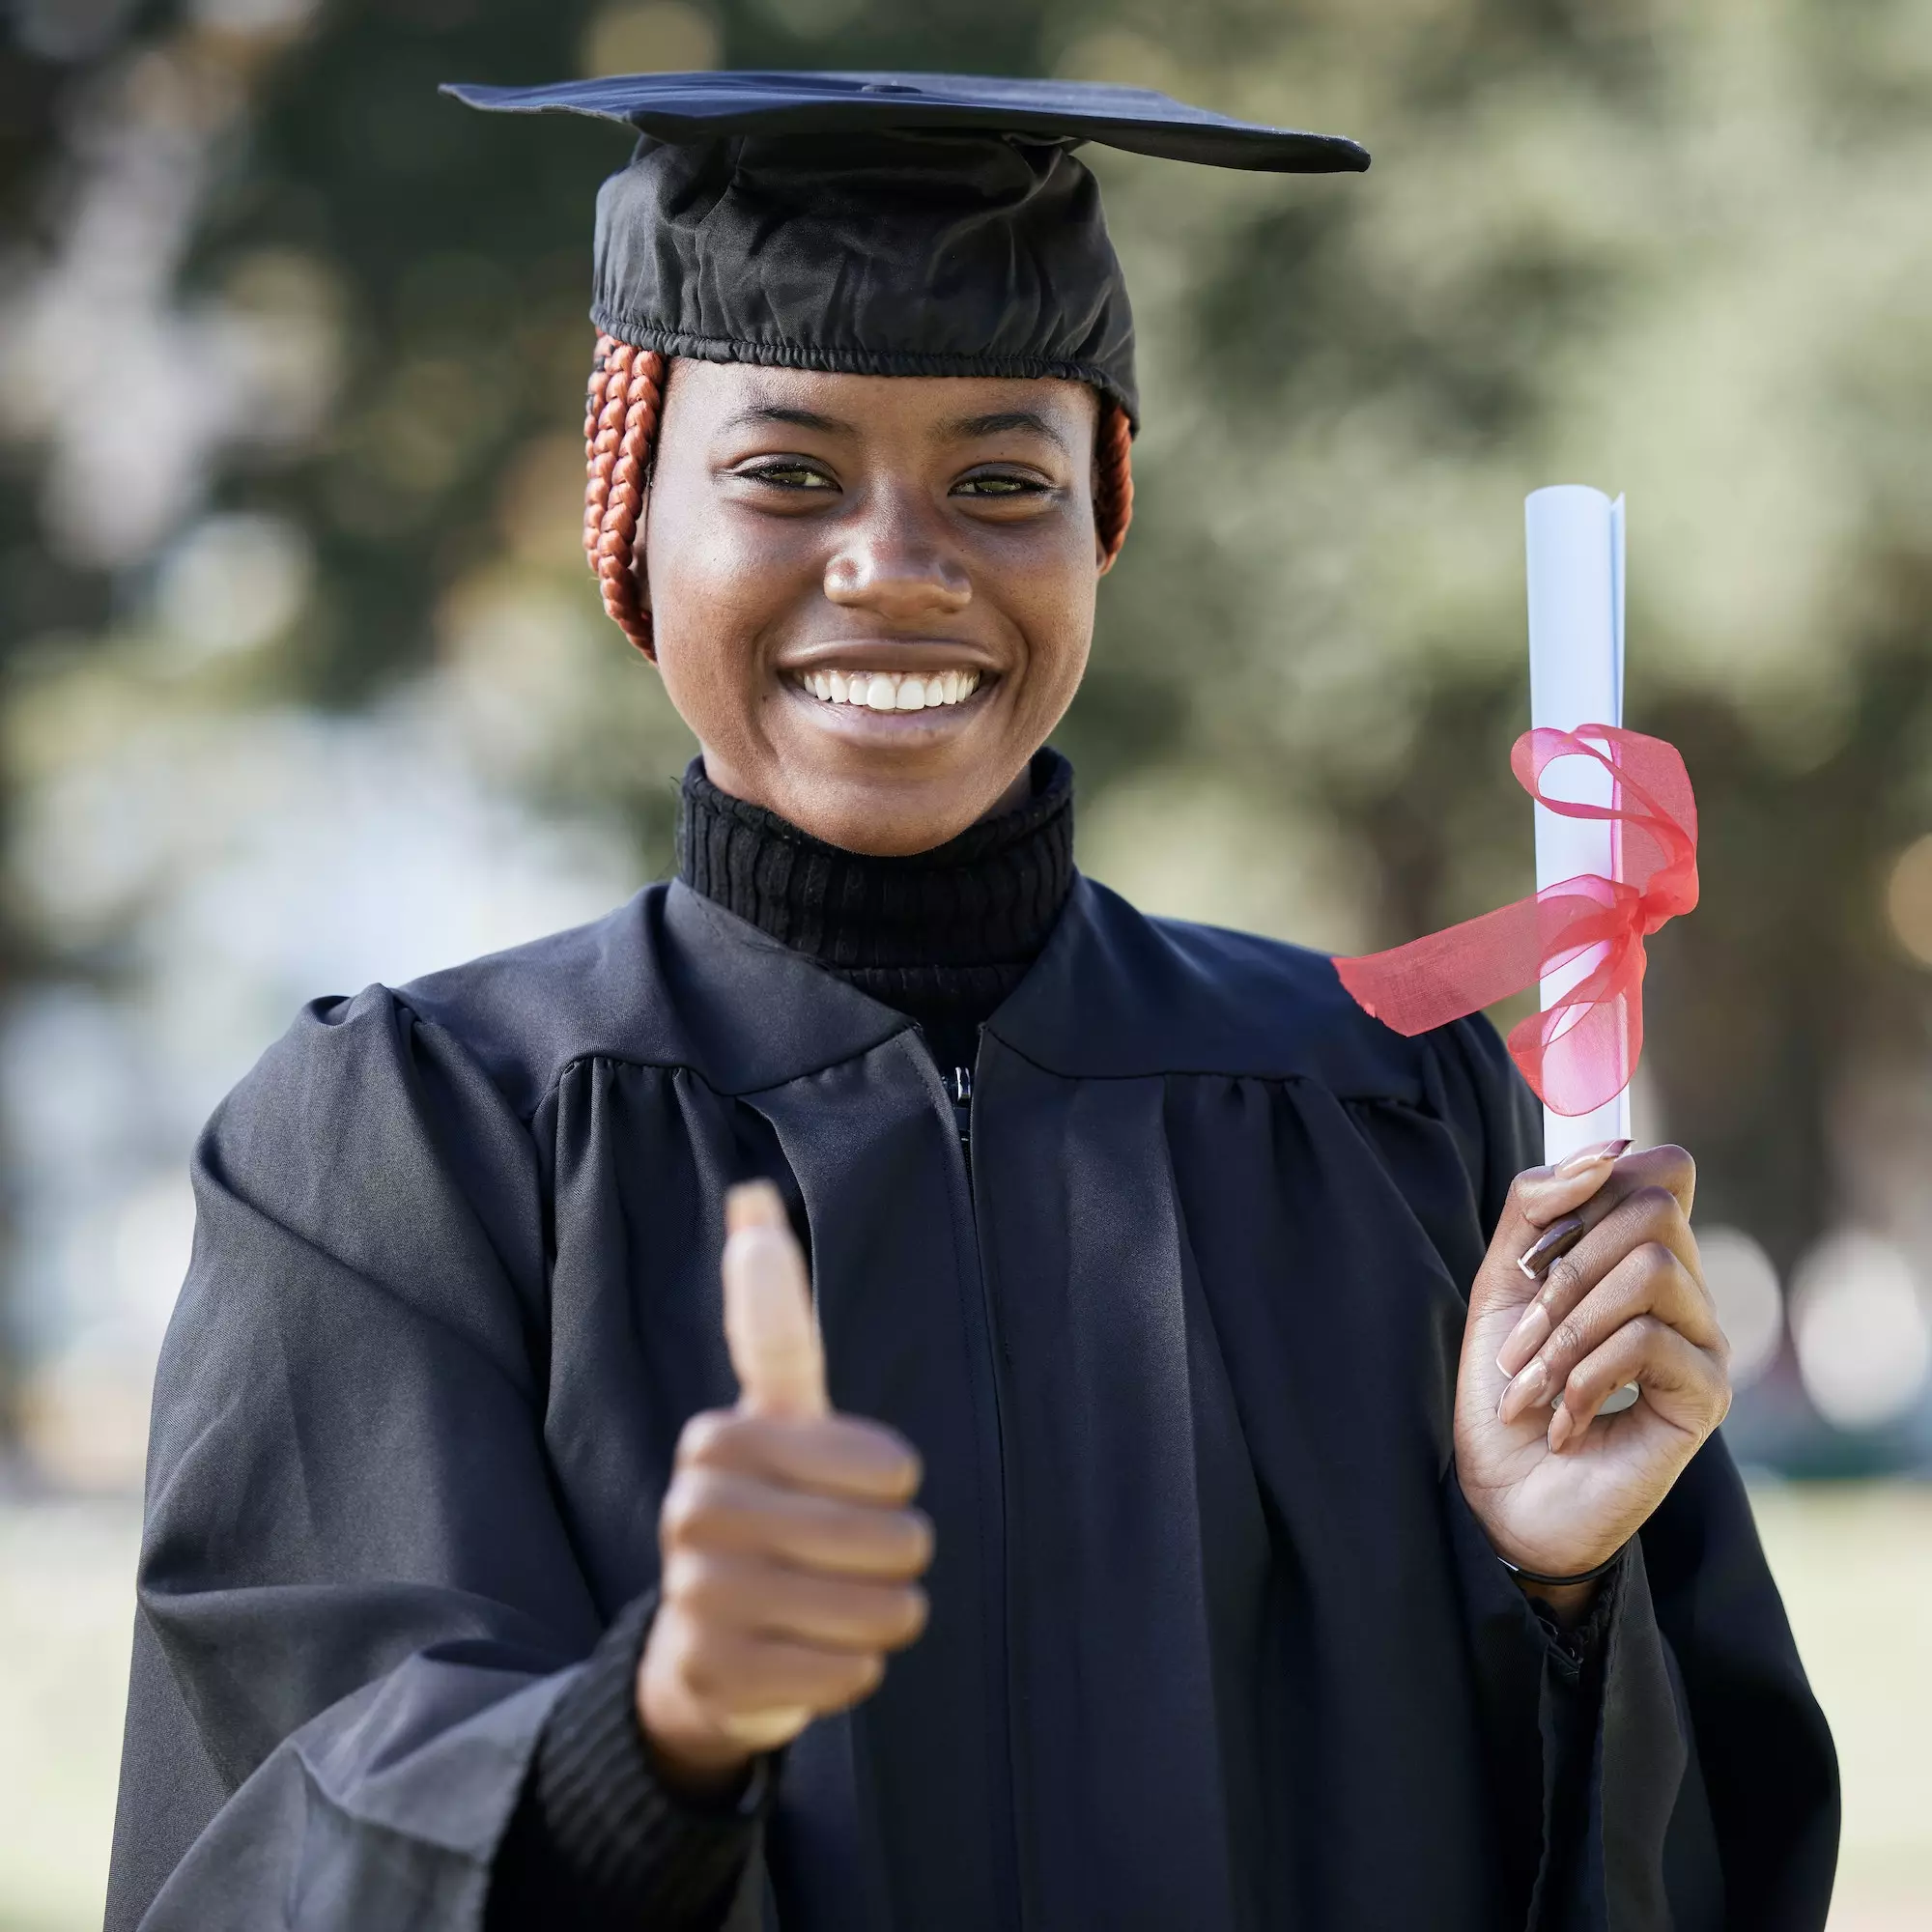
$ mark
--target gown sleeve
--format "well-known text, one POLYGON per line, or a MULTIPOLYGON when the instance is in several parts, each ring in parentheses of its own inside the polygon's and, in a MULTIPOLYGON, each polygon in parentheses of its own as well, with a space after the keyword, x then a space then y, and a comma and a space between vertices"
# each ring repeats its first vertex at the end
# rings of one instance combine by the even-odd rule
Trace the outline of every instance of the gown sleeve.
MULTIPOLYGON (((1818 1932, 1825 1925, 1836 1857, 1839 1806, 1835 1755, 1758 1542, 1748 1501, 1719 1432, 1696 1455, 1609 1577, 1581 1640, 1566 1640, 1539 1617, 1495 1558, 1451 1474, 1447 1482, 1451 1535, 1466 1601, 1498 1803, 1499 1851, 1530 1932, 1623 1932, 1666 1925, 1678 1932, 1818 1932)), ((1445 1111, 1459 1128, 1488 1232, 1497 1223, 1513 1175, 1541 1161, 1541 1116, 1492 1028, 1476 1019, 1435 1036, 1445 1111)))
POLYGON ((529 1131, 461 1044, 375 987, 353 1002, 314 1005, 216 1114, 195 1151, 196 1248, 157 1371, 131 1682, 106 1922, 109 1932, 401 1926, 449 1932, 546 1923, 573 1877, 641 1931, 720 1925, 755 1842, 756 1815, 684 1819, 652 1782, 627 1693, 648 1605, 604 1627, 553 1500, 541 1433, 546 1280, 540 1182, 529 1131), (558 1828, 554 1808, 593 1774, 604 1803, 558 1828), (499 1861, 515 1869, 500 1891, 537 1885, 524 1910, 490 1901, 499 1861), (626 1839, 649 1856, 613 1856, 626 1839))

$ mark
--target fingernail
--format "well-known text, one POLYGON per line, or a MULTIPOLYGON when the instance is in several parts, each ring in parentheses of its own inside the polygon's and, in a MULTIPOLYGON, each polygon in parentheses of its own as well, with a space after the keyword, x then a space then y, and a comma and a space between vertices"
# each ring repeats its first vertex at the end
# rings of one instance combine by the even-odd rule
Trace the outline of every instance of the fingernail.
POLYGON ((781 1227, 786 1224, 782 1200, 775 1186, 767 1180, 753 1180, 734 1184, 726 1189, 724 1207, 725 1229, 727 1236, 754 1227, 781 1227))
POLYGON ((1571 1178, 1591 1164, 1618 1159, 1634 1145, 1630 1137, 1607 1141, 1577 1151, 1555 1165, 1552 1170, 1553 1177, 1571 1178))
POLYGON ((1550 1329, 1550 1316, 1538 1300, 1528 1307, 1503 1345, 1497 1358, 1497 1367, 1506 1375, 1514 1377, 1544 1343, 1550 1329))
POLYGON ((1548 1387, 1549 1371, 1541 1360, 1533 1362, 1505 1388, 1497 1414, 1504 1420, 1512 1420, 1535 1404, 1548 1387))
POLYGON ((1548 1434, 1548 1448, 1552 1454, 1560 1453, 1571 1435, 1573 1426, 1570 1412, 1565 1406, 1559 1406, 1554 1411, 1548 1434))
POLYGON ((1585 1231, 1585 1224, 1580 1216, 1572 1214, 1550 1225, 1518 1261, 1517 1264, 1525 1277, 1531 1280, 1539 1280, 1549 1264, 1577 1241, 1585 1231))

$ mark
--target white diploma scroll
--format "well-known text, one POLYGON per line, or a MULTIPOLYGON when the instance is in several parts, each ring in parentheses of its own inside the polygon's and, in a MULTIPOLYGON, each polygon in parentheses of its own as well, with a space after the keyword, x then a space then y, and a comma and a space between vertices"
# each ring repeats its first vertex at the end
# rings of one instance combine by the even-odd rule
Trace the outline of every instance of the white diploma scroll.
MULTIPOLYGON (((1623 724, 1625 538, 1624 502, 1586 486, 1565 485, 1534 491, 1525 502, 1532 724, 1569 730, 1584 724, 1623 724)), ((1534 809, 1538 892, 1581 873, 1619 876, 1614 826, 1606 821, 1567 818, 1537 805, 1534 809)), ((1545 1109, 1546 1161, 1554 1162, 1579 1148, 1631 1135, 1629 1087, 1584 1117, 1566 1117, 1545 1109)), ((1610 805, 1611 776, 1593 760, 1574 757, 1557 761, 1546 769, 1543 790, 1565 801, 1610 805)), ((1545 1010, 1600 962, 1600 947, 1548 976, 1541 984, 1545 1010)), ((1600 1412, 1608 1416, 1629 1407, 1639 1398, 1635 1384, 1626 1384, 1606 1398, 1600 1412)))
MULTIPOLYGON (((1537 490, 1525 501, 1532 725, 1569 730, 1589 723, 1623 724, 1625 504, 1586 486, 1565 485, 1537 490)), ((1534 806, 1537 891, 1581 874, 1618 875, 1614 827, 1607 822, 1564 817, 1534 806)), ((1585 1146, 1630 1135, 1629 1088, 1588 1115, 1571 1118, 1545 1111, 1546 1160, 1553 1162, 1585 1146)), ((1568 801, 1610 805, 1611 776, 1592 760, 1573 757, 1556 761, 1545 774, 1544 790, 1568 801)), ((1545 1010, 1598 964, 1602 949, 1595 949, 1544 979, 1541 1001, 1545 1010)))

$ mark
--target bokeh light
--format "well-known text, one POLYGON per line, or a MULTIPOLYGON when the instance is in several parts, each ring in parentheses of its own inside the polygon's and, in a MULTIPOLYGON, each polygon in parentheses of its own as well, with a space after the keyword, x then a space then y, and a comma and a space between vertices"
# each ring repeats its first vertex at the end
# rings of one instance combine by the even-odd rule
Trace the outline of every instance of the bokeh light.
POLYGON ((720 48, 718 28, 704 13, 681 0, 649 0, 649 4, 609 6, 593 15, 582 43, 582 70, 589 75, 606 75, 632 72, 676 72, 708 70, 716 65, 720 48))
POLYGON ((1815 1247, 1795 1271, 1791 1304, 1791 1323, 1802 1379, 1811 1402, 1828 1421, 1845 1430, 1872 1429, 1896 1419, 1914 1405, 1932 1363, 1932 1332, 1910 1261, 1893 1243, 1867 1233, 1849 1229, 1833 1234, 1815 1247))
POLYGON ((1761 1244, 1743 1230, 1727 1225, 1698 1231, 1699 1249, 1705 1275, 1731 1350, 1730 1372, 1733 1387, 1742 1390, 1759 1379, 1777 1354, 1783 1332, 1783 1307, 1776 1271, 1761 1244))
POLYGON ((200 660, 251 649, 275 638, 295 620, 306 601, 313 574, 312 551, 305 531, 286 520, 260 513, 237 512, 205 519, 177 545, 161 565, 156 587, 156 612, 170 636, 177 655, 200 660))
POLYGON ((242 34, 286 32, 303 25, 315 11, 319 0, 194 0, 190 11, 195 19, 209 27, 242 34))
POLYGON ((1890 927, 1900 944, 1918 962, 1932 967, 1932 833, 1908 845, 1893 864, 1888 883, 1886 902, 1890 927))

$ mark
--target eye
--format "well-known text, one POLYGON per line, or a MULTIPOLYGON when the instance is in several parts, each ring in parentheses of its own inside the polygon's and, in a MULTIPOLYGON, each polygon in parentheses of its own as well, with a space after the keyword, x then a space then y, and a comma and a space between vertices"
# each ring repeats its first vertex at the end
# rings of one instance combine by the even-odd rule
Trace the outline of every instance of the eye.
POLYGON ((813 465, 797 459, 781 459, 765 463, 742 467, 737 474, 780 489, 803 491, 838 491, 837 481, 830 474, 813 465))
POLYGON ((997 499, 1006 499, 1046 494, 1049 487, 1034 477, 1007 471, 979 471, 968 475, 955 484, 952 494, 997 499))

